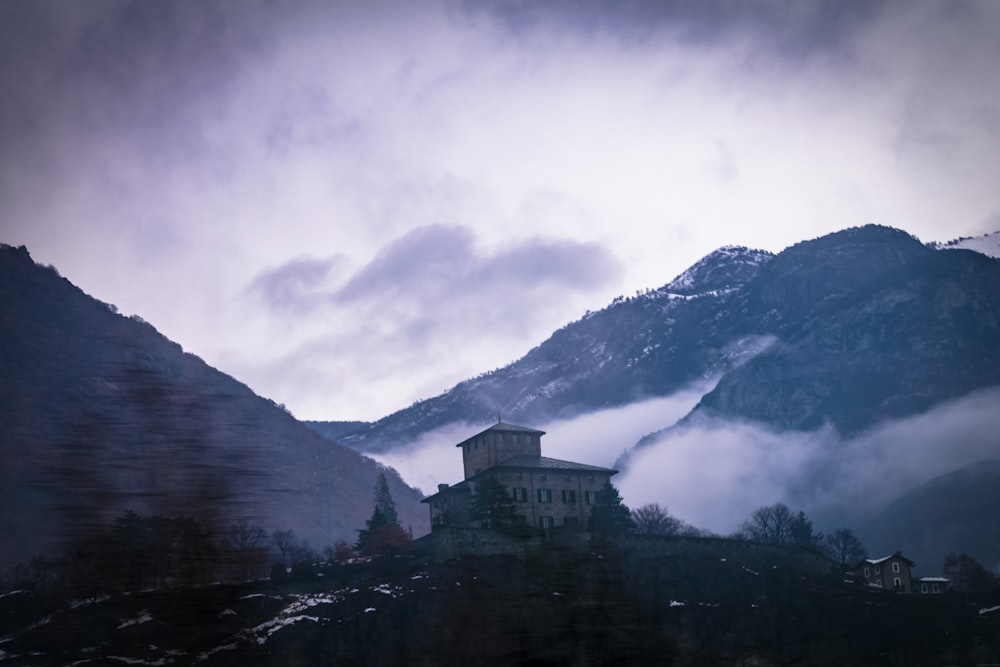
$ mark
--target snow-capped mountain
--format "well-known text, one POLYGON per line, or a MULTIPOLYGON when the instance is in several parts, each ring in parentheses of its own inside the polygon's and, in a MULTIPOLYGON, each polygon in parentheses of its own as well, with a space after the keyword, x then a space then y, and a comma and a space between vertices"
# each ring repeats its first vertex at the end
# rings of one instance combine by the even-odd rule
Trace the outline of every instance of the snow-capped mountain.
MULTIPOLYGON (((341 434, 339 441, 364 451, 379 452, 401 445, 425 432, 460 421, 487 422, 501 413, 505 420, 536 423, 670 394, 697 380, 725 371, 745 359, 747 350, 760 346, 760 335, 747 331, 731 337, 713 327, 704 326, 727 308, 727 304, 773 257, 769 252, 727 246, 707 256, 667 286, 630 297, 619 297, 604 310, 586 314, 582 319, 562 328, 515 363, 463 382, 442 395, 419 403, 376 422, 341 434)), ((310 424, 322 431, 331 425, 310 424)))
POLYGON ((941 243, 934 243, 931 245, 937 249, 966 249, 975 251, 995 258, 1000 257, 1000 230, 983 235, 974 237, 964 237, 941 243))
MULTIPOLYGON (((501 413, 505 420, 533 424, 671 394, 700 379, 721 377, 692 413, 749 419, 781 429, 814 429, 827 422, 846 435, 861 432, 887 418, 916 414, 945 400, 1000 383, 1000 349, 995 345, 1000 307, 1000 263, 981 254, 950 248, 937 250, 896 229, 867 225, 799 243, 776 255, 746 248, 725 247, 713 252, 661 288, 621 299, 560 329, 517 362, 456 385, 453 389, 374 422, 340 431, 340 441, 363 451, 378 452, 404 446, 429 431, 460 421, 489 421, 501 413)), ((618 451, 634 443, 614 443, 618 451)))

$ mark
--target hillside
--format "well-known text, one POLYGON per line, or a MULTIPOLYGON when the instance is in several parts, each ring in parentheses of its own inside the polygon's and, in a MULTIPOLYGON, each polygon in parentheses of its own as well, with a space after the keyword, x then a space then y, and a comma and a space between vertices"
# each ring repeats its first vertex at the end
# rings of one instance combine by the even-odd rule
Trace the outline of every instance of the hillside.
POLYGON ((864 228, 842 232, 788 248, 767 265, 723 319, 730 330, 746 326, 776 335, 782 343, 726 374, 695 410, 720 417, 750 419, 778 429, 812 430, 830 422, 845 436, 859 433, 886 419, 916 415, 941 402, 1000 383, 1000 348, 995 343, 1000 332, 1000 261, 966 250, 931 250, 899 231, 864 228))
MULTIPOLYGON (((352 541, 371 513, 374 483, 381 466, 369 459, 321 437, 275 404, 180 348, 137 317, 125 318, 112 306, 87 296, 51 268, 34 264, 26 249, 1 246, 0 251, 0 391, 0 481, 6 498, 0 513, 0 550, 6 565, 35 553, 49 552, 128 509, 147 514, 194 514, 202 523, 224 525, 238 517, 271 529, 290 529, 317 549, 343 538, 352 541)), ((426 507, 419 505, 419 494, 389 472, 390 487, 398 505, 402 523, 419 535, 427 529, 426 507)))
POLYGON ((1000 520, 996 510, 1000 505, 1000 460, 988 460, 972 464, 933 479, 895 500, 863 528, 863 536, 874 554, 888 554, 904 544, 907 556, 916 561, 920 576, 940 576, 943 562, 952 545, 963 545, 963 549, 981 561, 984 566, 994 571, 1000 571, 1000 520))
POLYGON ((402 558, 324 568, 320 578, 276 586, 265 582, 157 590, 76 600, 52 610, 26 592, 0 598, 0 630, 6 637, 0 657, 9 665, 117 664, 294 665, 719 665, 919 665, 990 664, 1000 660, 995 594, 977 597, 897 595, 846 581, 841 574, 809 575, 778 561, 754 568, 735 558, 709 559, 611 554, 604 555, 541 554, 524 562, 502 557, 477 557, 437 564, 402 558))

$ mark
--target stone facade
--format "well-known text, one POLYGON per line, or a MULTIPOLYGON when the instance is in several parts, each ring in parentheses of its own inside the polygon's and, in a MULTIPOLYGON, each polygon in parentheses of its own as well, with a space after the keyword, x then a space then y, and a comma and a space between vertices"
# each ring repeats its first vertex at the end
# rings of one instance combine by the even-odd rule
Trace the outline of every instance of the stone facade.
POLYGON ((457 444, 462 450, 465 480, 452 486, 440 485, 438 492, 422 501, 429 505, 432 531, 445 527, 460 528, 475 527, 469 513, 477 483, 488 476, 498 480, 504 485, 514 502, 518 513, 525 518, 528 525, 546 530, 554 528, 586 529, 595 495, 617 471, 605 468, 555 459, 541 456, 541 437, 545 432, 520 426, 499 422, 489 428, 457 444))

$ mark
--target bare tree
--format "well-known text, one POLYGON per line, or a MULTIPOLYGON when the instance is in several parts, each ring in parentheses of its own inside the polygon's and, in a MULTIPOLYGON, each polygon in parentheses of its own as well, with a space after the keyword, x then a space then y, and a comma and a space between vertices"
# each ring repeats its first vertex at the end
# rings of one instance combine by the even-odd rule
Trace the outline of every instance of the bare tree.
POLYGON ((266 538, 266 534, 263 528, 257 525, 252 525, 241 519, 238 523, 232 524, 229 531, 229 545, 233 550, 240 551, 249 551, 263 546, 266 538))
POLYGON ((273 530, 271 537, 271 546, 280 553, 281 563, 287 567, 289 564, 294 550, 296 546, 294 531, 290 530, 280 531, 282 530, 273 530))
POLYGON ((972 556, 968 554, 951 552, 946 556, 943 566, 943 575, 949 579, 954 590, 958 592, 974 592, 987 590, 996 583, 996 577, 972 556))
POLYGON ((867 552, 863 544, 851 530, 846 528, 836 530, 825 538, 824 551, 844 569, 850 569, 867 556, 867 552))
POLYGON ((638 508, 632 512, 636 532, 640 534, 661 535, 676 535, 683 532, 684 522, 670 515, 667 510, 657 503, 649 503, 638 508))
POLYGON ((750 540, 766 543, 788 545, 793 543, 793 527, 796 517, 790 509, 782 503, 776 503, 772 505, 759 507, 741 527, 741 532, 750 540))

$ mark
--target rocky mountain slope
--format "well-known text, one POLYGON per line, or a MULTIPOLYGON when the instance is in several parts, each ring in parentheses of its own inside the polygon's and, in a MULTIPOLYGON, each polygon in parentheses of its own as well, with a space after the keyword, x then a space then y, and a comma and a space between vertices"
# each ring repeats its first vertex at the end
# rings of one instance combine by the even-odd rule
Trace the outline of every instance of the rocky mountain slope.
MULTIPOLYGON (((269 400, 256 396, 249 388, 185 352, 145 322, 117 314, 114 307, 87 296, 51 268, 34 264, 26 249, 1 246, 0 255, 0 483, 5 501, 0 509, 0 550, 6 565, 36 553, 46 553, 130 508, 141 514, 194 514, 203 524, 226 523, 238 517, 270 529, 291 529, 317 550, 341 537, 352 541, 372 511, 374 483, 381 466, 354 451, 327 441, 269 400)), ((420 496, 390 471, 388 477, 404 525, 420 534, 427 529, 426 508, 418 503, 420 496)))
MULTIPOLYGON (((535 424, 674 392, 698 379, 720 376, 717 386, 700 403, 691 415, 753 420, 773 428, 811 430, 829 422, 845 435, 861 432, 888 418, 912 415, 947 400, 1000 383, 1000 347, 994 345, 1000 330, 1000 261, 979 253, 956 249, 936 249, 897 229, 867 225, 799 243, 776 255, 744 248, 723 248, 707 256, 666 286, 616 302, 563 328, 511 365, 460 383, 453 389, 372 423, 338 428, 343 443, 363 451, 378 452, 405 445, 435 428, 461 421, 488 421, 499 413, 508 421, 535 424)), ((634 443, 614 443, 618 451, 634 443)))

